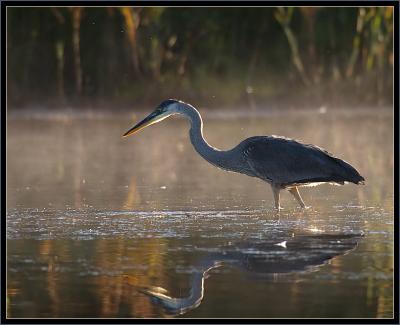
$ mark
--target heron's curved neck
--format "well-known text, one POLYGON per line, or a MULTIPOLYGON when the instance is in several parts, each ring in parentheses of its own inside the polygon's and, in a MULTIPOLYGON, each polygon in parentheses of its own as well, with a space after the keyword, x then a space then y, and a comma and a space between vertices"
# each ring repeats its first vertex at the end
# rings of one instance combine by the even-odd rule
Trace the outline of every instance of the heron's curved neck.
POLYGON ((190 132, 190 139, 196 151, 206 160, 215 166, 227 169, 229 162, 228 155, 226 151, 222 151, 215 148, 209 145, 203 136, 203 122, 200 114, 194 107, 187 104, 182 103, 180 106, 179 112, 189 119, 191 125, 190 132))

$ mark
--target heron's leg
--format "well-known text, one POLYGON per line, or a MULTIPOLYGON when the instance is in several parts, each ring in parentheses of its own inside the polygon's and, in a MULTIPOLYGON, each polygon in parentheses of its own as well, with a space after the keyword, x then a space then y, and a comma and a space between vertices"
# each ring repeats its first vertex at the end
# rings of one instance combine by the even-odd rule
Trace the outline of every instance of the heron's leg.
POLYGON ((289 188, 288 190, 296 199, 302 208, 306 208, 306 206, 304 202, 301 197, 297 187, 291 187, 293 188, 289 188))
POLYGON ((280 210, 281 209, 280 204, 280 187, 276 186, 272 186, 274 185, 271 186, 273 191, 275 204, 275 208, 278 210, 280 210))

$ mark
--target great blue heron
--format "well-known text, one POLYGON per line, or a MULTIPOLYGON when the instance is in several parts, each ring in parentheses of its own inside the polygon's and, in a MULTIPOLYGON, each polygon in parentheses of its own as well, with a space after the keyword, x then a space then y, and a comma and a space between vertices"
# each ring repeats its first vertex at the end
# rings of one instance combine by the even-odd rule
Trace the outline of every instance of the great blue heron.
POLYGON ((200 113, 191 105, 175 99, 169 99, 164 101, 148 116, 125 133, 123 136, 129 136, 150 125, 157 123, 174 114, 182 114, 191 122, 190 138, 195 150, 206 160, 213 165, 222 169, 260 178, 270 184, 273 191, 276 209, 280 210, 280 190, 287 189, 296 199, 302 208, 306 208, 298 190, 299 186, 316 185, 323 183, 343 184, 349 182, 356 184, 363 184, 364 178, 348 163, 338 158, 321 148, 310 144, 303 144, 295 140, 283 137, 273 136, 256 136, 248 138, 232 149, 225 151, 219 150, 209 145, 203 137, 203 123, 200 113))

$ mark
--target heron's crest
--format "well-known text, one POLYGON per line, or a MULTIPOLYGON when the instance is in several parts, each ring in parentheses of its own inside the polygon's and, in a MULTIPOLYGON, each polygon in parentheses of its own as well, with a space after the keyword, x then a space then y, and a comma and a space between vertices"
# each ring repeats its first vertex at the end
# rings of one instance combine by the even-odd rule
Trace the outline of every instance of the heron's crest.
POLYGON ((176 99, 168 99, 164 101, 157 107, 162 110, 163 110, 167 109, 170 105, 182 102, 176 99))

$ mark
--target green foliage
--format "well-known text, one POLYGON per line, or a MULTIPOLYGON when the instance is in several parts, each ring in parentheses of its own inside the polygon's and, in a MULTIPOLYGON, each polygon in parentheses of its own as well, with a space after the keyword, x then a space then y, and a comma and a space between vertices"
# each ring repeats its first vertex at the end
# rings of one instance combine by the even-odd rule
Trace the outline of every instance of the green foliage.
POLYGON ((100 8, 45 8, 13 7, 7 9, 8 98, 13 105, 51 100, 58 103, 96 103, 110 101, 126 104, 132 102, 153 103, 166 97, 179 97, 217 105, 248 103, 248 89, 255 89, 251 96, 259 102, 281 97, 285 89, 293 89, 292 98, 307 93, 308 98, 334 97, 334 89, 341 90, 344 83, 348 94, 365 92, 364 86, 368 84, 369 103, 390 102, 393 61, 393 7, 345 8, 314 7, 244 8, 136 7, 100 8))

